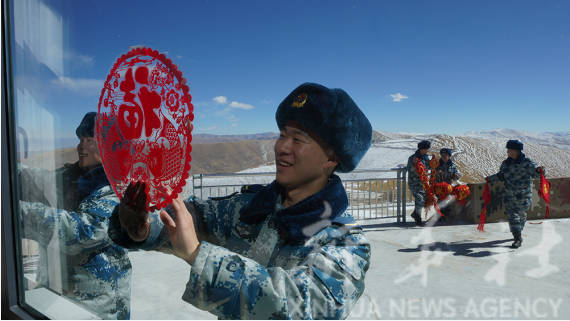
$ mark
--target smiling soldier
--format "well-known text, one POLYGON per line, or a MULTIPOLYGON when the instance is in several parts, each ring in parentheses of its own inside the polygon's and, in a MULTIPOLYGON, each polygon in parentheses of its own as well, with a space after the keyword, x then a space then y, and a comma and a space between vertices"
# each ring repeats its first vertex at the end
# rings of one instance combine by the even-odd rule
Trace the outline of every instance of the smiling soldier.
POLYGON ((369 121, 346 92, 340 89, 330 89, 314 83, 305 83, 291 92, 278 107, 275 117, 281 134, 275 144, 276 178, 270 185, 244 188, 242 193, 222 199, 199 200, 193 197, 183 201, 175 200, 170 208, 160 213, 145 213, 144 183, 131 185, 113 216, 113 226, 109 232, 112 239, 120 245, 173 253, 191 265, 188 282, 182 299, 221 318, 240 319, 339 319, 347 317, 364 290, 364 276, 369 267, 370 247, 361 229, 347 211, 348 198, 340 178, 334 172, 350 172, 355 168, 370 146, 372 130, 369 121))

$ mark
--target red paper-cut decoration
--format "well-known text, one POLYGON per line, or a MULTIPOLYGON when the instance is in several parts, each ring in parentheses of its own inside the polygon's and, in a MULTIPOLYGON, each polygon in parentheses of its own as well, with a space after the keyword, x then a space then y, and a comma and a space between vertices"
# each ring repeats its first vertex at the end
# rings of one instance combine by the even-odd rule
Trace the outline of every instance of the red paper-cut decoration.
POLYGON ((123 55, 116 61, 108 75, 100 96, 98 108, 97 133, 98 144, 104 168, 111 185, 120 199, 130 182, 143 181, 147 183, 147 209, 152 210, 163 208, 181 193, 189 174, 191 158, 191 128, 190 123, 194 118, 190 95, 186 80, 175 64, 163 54, 149 48, 136 48, 123 55))

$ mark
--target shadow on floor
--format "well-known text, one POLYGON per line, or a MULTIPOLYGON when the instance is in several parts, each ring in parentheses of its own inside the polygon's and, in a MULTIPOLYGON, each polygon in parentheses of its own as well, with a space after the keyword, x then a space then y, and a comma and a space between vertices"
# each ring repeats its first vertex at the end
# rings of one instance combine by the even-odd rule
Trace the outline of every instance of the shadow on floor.
POLYGON ((447 242, 436 242, 428 244, 421 244, 416 247, 418 248, 408 248, 397 250, 400 252, 406 252, 410 253, 424 251, 436 251, 453 252, 454 256, 483 257, 499 254, 504 252, 494 252, 490 250, 478 251, 473 251, 476 249, 510 248, 510 245, 502 245, 505 243, 512 242, 512 239, 505 239, 503 240, 499 240, 483 242, 474 242, 470 240, 446 243, 447 242))

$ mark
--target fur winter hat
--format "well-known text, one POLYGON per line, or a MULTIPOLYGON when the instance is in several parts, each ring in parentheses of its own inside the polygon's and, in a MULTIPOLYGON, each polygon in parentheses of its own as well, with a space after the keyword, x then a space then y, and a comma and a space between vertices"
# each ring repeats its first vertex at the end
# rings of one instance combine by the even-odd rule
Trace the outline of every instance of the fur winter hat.
POLYGON ((94 133, 95 119, 98 113, 94 112, 90 112, 86 114, 85 115, 80 124, 77 128, 76 130, 76 134, 78 138, 85 137, 94 137, 94 133))
POLYGON ((427 140, 423 140, 419 142, 417 146, 418 146, 418 149, 429 149, 431 146, 431 142, 427 140))
POLYGON ((518 140, 509 140, 506 145, 507 150, 508 149, 519 150, 519 151, 523 150, 523 143, 518 140))
POLYGON ((372 128, 370 122, 351 98, 344 90, 335 88, 331 89, 315 83, 304 83, 292 91, 278 106, 275 117, 280 131, 290 122, 296 122, 304 128, 314 133, 328 145, 332 148, 340 160, 336 170, 340 172, 350 172, 355 168, 371 145, 372 135, 372 128))
POLYGON ((443 148, 441 149, 440 150, 440 154, 446 153, 447 154, 451 157, 452 155, 451 149, 447 148, 443 148))

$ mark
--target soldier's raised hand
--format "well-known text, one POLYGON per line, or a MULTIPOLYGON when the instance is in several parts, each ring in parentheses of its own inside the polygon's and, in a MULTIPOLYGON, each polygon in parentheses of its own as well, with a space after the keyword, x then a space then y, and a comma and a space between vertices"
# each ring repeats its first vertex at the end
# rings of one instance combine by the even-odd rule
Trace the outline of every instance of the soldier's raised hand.
POLYGON ((169 233, 169 237, 174 250, 174 254, 190 264, 193 263, 198 253, 198 248, 200 244, 196 232, 193 218, 192 217, 183 201, 178 198, 178 199, 173 200, 172 205, 175 212, 176 221, 174 221, 167 212, 163 211, 161 212, 160 217, 162 221, 167 228, 169 233))
POLYGON ((131 182, 125 191, 119 207, 119 218, 121 226, 125 229, 132 240, 138 242, 143 241, 148 237, 150 230, 150 223, 146 205, 146 184, 143 182, 137 182, 134 184, 131 182))

